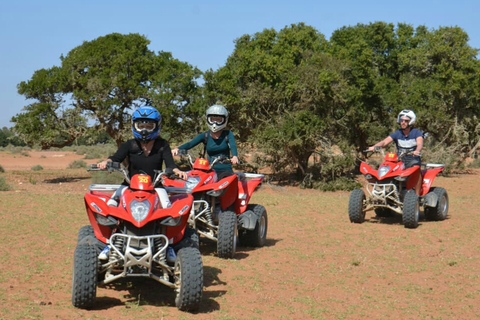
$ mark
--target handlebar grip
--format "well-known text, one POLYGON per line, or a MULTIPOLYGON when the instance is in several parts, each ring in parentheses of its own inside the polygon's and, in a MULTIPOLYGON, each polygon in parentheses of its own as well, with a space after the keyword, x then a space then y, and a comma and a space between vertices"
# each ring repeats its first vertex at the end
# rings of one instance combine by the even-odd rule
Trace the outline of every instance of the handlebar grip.
POLYGON ((178 154, 179 156, 183 156, 188 154, 188 150, 184 149, 178 149, 178 154))

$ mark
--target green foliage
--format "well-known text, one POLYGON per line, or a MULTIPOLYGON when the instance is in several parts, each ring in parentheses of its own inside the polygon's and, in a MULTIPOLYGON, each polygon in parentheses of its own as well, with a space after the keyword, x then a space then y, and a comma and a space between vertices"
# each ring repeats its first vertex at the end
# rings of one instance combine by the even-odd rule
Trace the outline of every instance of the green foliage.
POLYGON ((43 149, 68 146, 78 138, 83 137, 89 144, 99 140, 98 132, 106 132, 118 145, 125 140, 125 134, 130 132, 130 114, 138 105, 151 104, 165 112, 165 128, 175 129, 180 117, 185 118, 184 111, 199 97, 199 91, 195 81, 201 74, 197 69, 172 57, 170 53, 161 52, 157 55, 147 47, 150 42, 147 38, 138 34, 124 35, 113 33, 79 45, 61 58, 62 65, 36 71, 31 80, 18 84, 18 92, 34 102, 24 108, 24 112, 13 117, 15 132, 28 143, 40 143, 43 149))
POLYGON ((92 173, 92 179, 91 177, 92 184, 120 184, 124 181, 123 175, 118 172, 114 172, 112 173, 100 171, 92 173))
POLYGON ((10 185, 7 182, 5 177, 0 175, 0 191, 8 191, 12 189, 10 185))
POLYGON ((0 131, 0 147, 5 147, 9 145, 18 146, 25 146, 26 144, 20 140, 18 136, 16 136, 12 129, 6 128, 8 127, 3 127, 0 131))
POLYGON ((32 166, 31 170, 34 171, 40 171, 44 169, 41 165, 35 165, 33 166, 32 166))
MULTIPOLYGON (((38 144, 43 148, 73 145, 92 145, 114 141, 117 146, 131 135, 130 114, 140 104, 150 104, 160 109, 163 117, 162 135, 175 145, 205 130, 204 112, 208 105, 220 102, 229 109, 229 125, 239 144, 258 151, 251 163, 255 171, 265 165, 276 175, 295 174, 303 186, 333 190, 343 184, 341 179, 350 179, 354 160, 346 156, 353 149, 358 152, 379 141, 398 128, 396 117, 399 111, 406 108, 413 109, 418 116, 416 127, 430 133, 431 141, 426 143, 425 157, 446 163, 448 170, 458 168, 480 148, 480 63, 477 58, 478 50, 468 46, 468 35, 459 27, 443 27, 431 30, 424 26, 377 22, 339 28, 328 40, 315 29, 302 23, 290 25, 280 30, 268 29, 236 39, 234 50, 222 67, 204 73, 204 84, 201 88, 196 81, 203 75, 198 69, 176 59, 168 52, 154 53, 148 49, 149 40, 137 34, 122 35, 115 33, 82 44, 61 57, 61 66, 36 71, 30 80, 18 84, 18 92, 34 102, 24 108, 24 112, 13 118, 15 138, 38 144), (338 155, 330 154, 334 146, 341 149, 338 155), (312 155, 321 159, 311 164, 312 155)), ((84 152, 87 158, 107 158, 107 152, 84 152)), ((5 136, 13 133, 4 130, 0 137, 0 145, 5 145, 5 136)))
POLYGON ((87 146, 85 145, 73 146, 63 149, 66 150, 70 150, 74 152, 78 155, 84 155, 84 159, 105 159, 114 154, 117 149, 117 146, 113 144, 100 144, 96 145, 87 146))
POLYGON ((70 163, 68 167, 69 169, 82 168, 86 168, 87 166, 86 162, 82 160, 76 160, 71 163, 70 163))

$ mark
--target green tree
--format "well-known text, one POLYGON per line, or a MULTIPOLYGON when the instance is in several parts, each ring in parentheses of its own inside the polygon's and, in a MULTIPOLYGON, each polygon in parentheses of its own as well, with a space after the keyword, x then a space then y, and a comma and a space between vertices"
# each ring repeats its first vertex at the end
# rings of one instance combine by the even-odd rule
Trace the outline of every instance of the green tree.
POLYGON ((183 115, 182 111, 195 101, 199 91, 195 80, 201 75, 199 70, 172 57, 170 53, 164 52, 155 53, 148 49, 149 40, 138 34, 125 35, 113 33, 82 44, 69 52, 65 57, 61 56, 61 66, 36 71, 31 80, 18 84, 18 92, 34 102, 24 108, 24 112, 13 117, 14 128, 21 138, 30 143, 40 143, 42 148, 61 147, 70 144, 77 138, 86 134, 94 135, 97 131, 105 131, 118 145, 125 139, 125 135, 129 133, 131 112, 140 105, 151 104, 165 112, 164 122, 166 128, 174 128, 183 115))
POLYGON ((226 65, 215 72, 210 71, 205 74, 206 99, 212 101, 220 99, 227 105, 231 113, 230 124, 241 140, 251 142, 266 153, 266 161, 276 172, 283 171, 287 168, 296 168, 299 176, 307 175, 309 158, 316 150, 322 137, 334 137, 337 118, 341 117, 344 101, 342 97, 345 86, 342 76, 342 65, 324 53, 327 42, 323 36, 313 28, 301 23, 284 28, 278 32, 272 29, 267 29, 252 36, 245 35, 236 40, 235 50, 227 60, 226 65))
POLYGON ((418 110, 419 124, 424 130, 429 132, 434 141, 438 142, 443 146, 453 147, 454 152, 460 156, 460 161, 469 156, 479 147, 480 139, 480 120, 478 116, 480 112, 480 63, 477 58, 478 50, 468 45, 468 36, 460 27, 442 27, 437 30, 429 31, 424 28, 416 32, 415 41, 418 45, 410 50, 403 53, 400 60, 401 77, 399 82, 404 96, 402 102, 406 105, 418 110))

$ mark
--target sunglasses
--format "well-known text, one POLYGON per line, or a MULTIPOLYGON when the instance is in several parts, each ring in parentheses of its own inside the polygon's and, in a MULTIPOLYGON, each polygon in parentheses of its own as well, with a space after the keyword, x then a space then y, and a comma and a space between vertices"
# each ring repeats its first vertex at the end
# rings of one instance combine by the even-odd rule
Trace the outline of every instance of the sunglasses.
POLYGON ((405 122, 407 123, 411 120, 408 119, 402 119, 401 118, 400 123, 405 122))

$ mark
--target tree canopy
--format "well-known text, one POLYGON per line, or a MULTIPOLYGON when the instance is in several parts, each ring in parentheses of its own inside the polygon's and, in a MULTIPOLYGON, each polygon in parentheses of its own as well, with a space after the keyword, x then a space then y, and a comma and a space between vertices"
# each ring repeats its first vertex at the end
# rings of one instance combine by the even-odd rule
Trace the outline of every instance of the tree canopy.
POLYGON ((396 115, 403 109, 413 109, 418 117, 417 126, 429 133, 437 147, 448 146, 462 160, 480 147, 480 66, 477 58, 478 50, 468 45, 468 36, 460 27, 442 27, 430 30, 425 26, 376 22, 345 27, 335 30, 329 40, 314 28, 303 23, 293 24, 280 30, 266 29, 251 35, 244 35, 235 40, 235 48, 222 67, 202 73, 197 68, 173 58, 169 52, 154 53, 148 49, 149 40, 137 34, 122 35, 114 33, 83 44, 61 57, 61 65, 36 71, 30 80, 19 84, 18 92, 34 102, 25 107, 24 112, 14 117, 15 130, 27 143, 40 142, 44 148, 66 145, 79 136, 89 137, 89 132, 105 131, 119 144, 130 130, 130 112, 139 105, 150 104, 158 108, 163 116, 163 130, 179 140, 191 138, 204 127, 204 112, 207 106, 221 100, 230 112, 229 125, 240 143, 253 145, 262 161, 275 172, 295 170, 300 178, 310 177, 335 179, 351 170, 355 160, 355 153, 382 139, 397 128, 396 115), (196 81, 203 76, 204 83, 200 86, 196 81))
POLYGON ((24 113, 15 116, 12 120, 15 124, 15 131, 28 142, 40 143, 43 148, 61 147, 69 144, 77 138, 89 132, 103 130, 119 145, 129 132, 131 111, 142 104, 153 104, 162 110, 165 127, 179 130, 178 119, 195 103, 199 90, 196 80, 202 73, 185 62, 180 62, 167 52, 155 53, 148 49, 149 40, 138 34, 125 35, 114 33, 83 44, 71 50, 65 57, 61 56, 61 66, 36 71, 31 80, 18 84, 18 92, 35 101, 24 108, 24 113))

